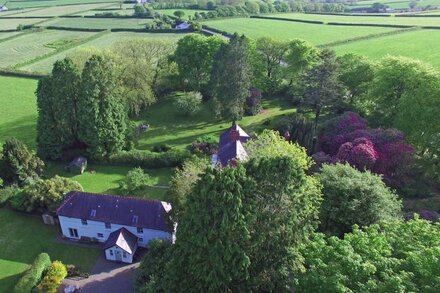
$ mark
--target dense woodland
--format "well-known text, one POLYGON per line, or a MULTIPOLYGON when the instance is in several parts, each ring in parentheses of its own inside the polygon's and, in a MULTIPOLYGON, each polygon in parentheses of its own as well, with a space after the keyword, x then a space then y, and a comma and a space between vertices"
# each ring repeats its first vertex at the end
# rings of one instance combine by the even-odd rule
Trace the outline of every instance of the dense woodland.
MULTIPOLYGON (((229 41, 221 37, 190 34, 179 40, 176 45, 154 41, 140 40, 119 43, 110 50, 86 49, 55 63, 51 75, 40 80, 36 94, 38 104, 37 153, 32 152, 20 141, 11 138, 3 145, 1 171, 4 187, 0 193, 0 203, 20 211, 33 212, 54 211, 67 191, 82 188, 76 181, 57 176, 47 179, 42 168, 48 160, 67 161, 81 154, 97 162, 130 164, 134 167, 145 166, 177 167, 166 199, 174 205, 172 219, 179 222, 175 245, 159 241, 152 243, 136 275, 137 292, 264 291, 285 291, 314 292, 324 289, 330 292, 438 292, 440 288, 440 227, 434 214, 420 216, 404 212, 402 201, 407 198, 421 198, 436 194, 440 185, 440 73, 423 62, 401 57, 387 57, 377 62, 352 54, 337 57, 333 51, 315 47, 300 39, 284 42, 263 38, 254 41, 235 34, 229 41), (172 94, 174 105, 184 115, 196 115, 201 105, 206 105, 219 121, 239 122, 245 115, 257 115, 262 111, 261 100, 282 97, 297 113, 276 120, 245 145, 250 159, 234 167, 210 168, 208 162, 217 142, 201 139, 184 150, 168 150, 165 145, 159 154, 135 149, 140 126, 131 120, 157 101, 172 94)), ((144 185, 146 176, 141 169, 134 169, 123 184, 128 194, 144 185)))

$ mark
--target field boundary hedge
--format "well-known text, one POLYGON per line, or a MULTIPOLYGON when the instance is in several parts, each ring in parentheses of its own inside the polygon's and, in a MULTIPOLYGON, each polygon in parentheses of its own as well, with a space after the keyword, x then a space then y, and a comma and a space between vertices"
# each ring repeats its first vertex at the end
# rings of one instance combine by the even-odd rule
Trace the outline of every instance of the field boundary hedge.
POLYGON ((389 14, 372 14, 364 13, 366 14, 356 13, 340 13, 322 12, 304 12, 304 14, 308 14, 323 15, 327 15, 346 16, 358 16, 377 17, 390 17, 393 15, 389 14))
POLYGON ((262 19, 275 20, 287 21, 296 22, 306 23, 313 24, 326 24, 322 21, 304 20, 298 19, 284 18, 265 16, 258 16, 252 15, 254 16, 250 16, 250 18, 262 19))
POLYGON ((219 34, 224 36, 228 38, 230 38, 234 35, 232 33, 217 29, 206 25, 202 25, 202 31, 201 32, 206 35, 212 35, 219 34), (211 32, 207 32, 210 31, 211 31, 215 34, 209 33, 211 32), (208 30, 209 31, 207 31, 203 31, 203 29, 208 30))
POLYGON ((110 32, 109 30, 104 30, 80 41, 60 48, 45 54, 41 55, 29 60, 13 65, 12 69, 18 69, 21 67, 29 65, 45 59, 55 55, 59 53, 70 49, 78 46, 96 39, 110 32))
POLYGON ((29 17, 23 16, 14 16, 10 17, 6 16, 5 17, 1 17, 0 19, 4 20, 9 19, 41 19, 52 18, 55 16, 27 16, 29 17))
POLYGON ((332 22, 328 22, 327 25, 346 26, 358 26, 377 27, 381 27, 400 28, 409 28, 414 27, 416 26, 408 25, 383 24, 379 24, 357 23, 346 23, 332 22))
POLYGON ((9 69, 11 68, 6 69, 4 68, 0 68, 0 76, 7 76, 24 78, 35 79, 39 79, 43 77, 48 76, 46 74, 34 72, 23 71, 15 69, 9 69))
POLYGON ((184 30, 166 29, 148 29, 144 28, 142 29, 122 28, 114 28, 109 30, 112 32, 128 32, 147 33, 180 33, 184 34, 185 33, 192 32, 195 30, 189 29, 184 30))
POLYGON ((74 31, 92 32, 102 32, 108 30, 106 29, 85 28, 79 28, 71 27, 53 26, 47 26, 44 28, 51 30, 57 30, 74 31))
POLYGON ((398 30, 380 33, 367 35, 365 36, 361 36, 349 39, 337 41, 317 46, 320 47, 329 47, 341 45, 359 41, 367 40, 381 37, 385 36, 398 34, 421 29, 419 28, 421 27, 413 27, 409 28, 406 28, 398 30))
POLYGON ((432 15, 416 14, 403 14, 399 15, 395 15, 395 17, 416 17, 423 18, 436 17, 440 17, 440 15, 432 15))

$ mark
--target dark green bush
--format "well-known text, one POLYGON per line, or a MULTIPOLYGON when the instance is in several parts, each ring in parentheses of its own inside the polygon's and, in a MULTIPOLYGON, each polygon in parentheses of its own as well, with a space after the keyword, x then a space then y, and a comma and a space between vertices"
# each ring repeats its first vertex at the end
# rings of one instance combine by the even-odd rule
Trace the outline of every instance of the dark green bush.
POLYGON ((148 168, 160 168, 173 167, 180 166, 186 159, 190 157, 190 152, 185 150, 171 150, 167 152, 161 153, 155 153, 150 151, 142 150, 132 150, 130 151, 124 151, 110 156, 108 162, 114 164, 126 165, 128 166, 148 168))
POLYGON ((157 145, 153 146, 152 151, 156 153, 162 153, 170 151, 173 148, 169 145, 165 144, 159 144, 161 145, 157 145))
POLYGON ((31 292, 34 287, 39 283, 43 273, 51 264, 50 256, 46 253, 40 253, 36 258, 29 269, 25 273, 21 278, 14 288, 14 292, 19 293, 27 293, 31 292))

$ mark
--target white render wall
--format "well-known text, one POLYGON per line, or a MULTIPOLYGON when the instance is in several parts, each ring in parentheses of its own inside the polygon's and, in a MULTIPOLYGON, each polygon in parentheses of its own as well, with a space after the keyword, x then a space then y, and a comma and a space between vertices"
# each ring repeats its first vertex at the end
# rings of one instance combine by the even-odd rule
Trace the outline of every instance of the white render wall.
POLYGON ((121 256, 121 261, 125 263, 132 263, 133 261, 133 255, 126 252, 125 258, 124 255, 124 250, 123 250, 117 246, 113 246, 105 250, 105 255, 107 260, 117 261, 116 260, 116 253, 118 253, 119 252, 121 256), (113 255, 110 254, 110 250, 114 251, 113 252, 113 255))
POLYGON ((81 219, 75 218, 71 218, 63 216, 59 216, 59 221, 61 228, 63 236, 74 239, 79 239, 83 236, 92 238, 96 238, 100 242, 105 242, 108 238, 110 233, 119 229, 123 227, 135 235, 139 238, 142 238, 142 243, 139 239, 138 246, 142 247, 146 247, 151 240, 156 239, 162 239, 171 240, 172 234, 164 231, 155 230, 151 229, 143 228, 143 233, 137 233, 137 228, 135 227, 115 224, 111 223, 111 228, 107 229, 104 222, 95 221, 91 220, 87 220, 87 225, 83 225, 81 219), (78 238, 71 237, 69 232, 69 228, 77 229, 78 233, 78 238), (100 238, 98 237, 98 233, 102 233, 104 237, 100 238))

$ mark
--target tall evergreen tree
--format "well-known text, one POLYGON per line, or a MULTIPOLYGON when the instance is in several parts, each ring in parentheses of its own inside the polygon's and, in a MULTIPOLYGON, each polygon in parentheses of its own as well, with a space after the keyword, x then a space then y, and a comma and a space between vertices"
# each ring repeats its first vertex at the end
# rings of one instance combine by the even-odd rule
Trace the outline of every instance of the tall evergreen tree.
POLYGON ((118 78, 118 69, 112 58, 93 55, 87 62, 82 73, 82 83, 78 108, 78 117, 81 122, 79 130, 80 139, 87 145, 89 153, 93 156, 100 157, 107 156, 124 148, 127 131, 127 112, 122 100, 120 82, 118 78))
POLYGON ((165 291, 174 292, 236 292, 242 290, 245 281, 248 277, 249 258, 245 251, 246 244, 249 239, 249 232, 246 227, 246 220, 243 213, 243 204, 244 188, 248 185, 243 165, 236 168, 227 168, 223 170, 216 169, 207 171, 198 182, 192 193, 187 197, 186 210, 179 221, 179 227, 176 234, 177 239, 172 256, 170 265, 167 270, 165 284, 170 287, 165 291))
POLYGON ((252 55, 249 40, 244 36, 239 36, 235 34, 228 44, 223 44, 215 56, 213 71, 211 75, 212 91, 214 99, 214 104, 217 116, 234 121, 242 119, 243 111, 245 101, 249 94, 249 90, 251 86, 252 74, 252 55))
POLYGON ((315 114, 315 127, 317 126, 319 118, 321 114, 322 108, 333 105, 336 100, 341 97, 342 86, 338 78, 338 66, 335 53, 330 50, 326 49, 320 52, 320 59, 317 64, 307 71, 303 79, 304 89, 304 102, 314 110, 315 114))

